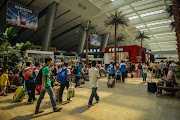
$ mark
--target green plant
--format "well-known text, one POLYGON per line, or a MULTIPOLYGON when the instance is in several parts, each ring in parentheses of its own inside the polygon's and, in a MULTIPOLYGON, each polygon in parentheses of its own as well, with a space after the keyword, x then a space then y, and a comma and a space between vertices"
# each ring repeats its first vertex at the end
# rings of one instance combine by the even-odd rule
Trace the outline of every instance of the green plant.
POLYGON ((17 38, 18 36, 17 32, 14 27, 10 26, 12 27, 7 28, 4 34, 3 32, 0 36, 0 40, 3 41, 11 41, 17 38))
POLYGON ((76 31, 79 33, 83 31, 87 31, 88 29, 88 36, 89 36, 94 33, 96 33, 96 26, 92 24, 90 24, 90 21, 81 21, 80 24, 80 26, 78 30, 76 31))
POLYGON ((28 41, 25 42, 27 43, 16 43, 16 45, 15 46, 11 46, 10 41, 14 40, 18 35, 16 33, 18 32, 12 27, 10 27, 6 29, 5 33, 1 34, 0 37, 1 44, 0 45, 0 64, 1 62, 0 66, 3 66, 5 68, 15 67, 23 60, 27 60, 28 58, 25 52, 32 44, 28 41))
POLYGON ((120 15, 123 13, 115 11, 115 14, 110 14, 110 16, 106 19, 108 20, 104 21, 104 23, 106 27, 110 26, 110 27, 114 26, 115 28, 115 50, 114 55, 115 53, 114 58, 115 64, 116 62, 116 53, 117 41, 116 36, 117 28, 120 26, 124 26, 122 27, 127 26, 128 26, 128 23, 124 16, 125 15, 120 15))
POLYGON ((145 31, 140 32, 142 31, 139 31, 137 36, 135 36, 135 40, 140 40, 141 42, 141 46, 142 48, 142 44, 143 40, 147 39, 151 39, 143 32, 145 31))

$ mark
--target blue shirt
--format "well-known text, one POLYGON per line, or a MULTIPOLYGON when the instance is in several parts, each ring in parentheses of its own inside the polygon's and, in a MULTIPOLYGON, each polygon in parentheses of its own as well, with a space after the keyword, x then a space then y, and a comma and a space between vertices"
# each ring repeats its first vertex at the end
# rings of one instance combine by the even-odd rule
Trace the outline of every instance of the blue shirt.
POLYGON ((108 67, 110 71, 110 74, 115 74, 115 69, 114 71, 113 65, 109 65, 109 67, 108 67))
POLYGON ((120 70, 119 69, 116 71, 117 75, 120 75, 120 70))
POLYGON ((75 76, 79 76, 80 78, 80 71, 82 71, 82 66, 78 65, 78 73, 73 75, 75 76))
POLYGON ((126 71, 126 64, 125 63, 121 63, 121 65, 120 63, 121 73, 125 73, 126 71))

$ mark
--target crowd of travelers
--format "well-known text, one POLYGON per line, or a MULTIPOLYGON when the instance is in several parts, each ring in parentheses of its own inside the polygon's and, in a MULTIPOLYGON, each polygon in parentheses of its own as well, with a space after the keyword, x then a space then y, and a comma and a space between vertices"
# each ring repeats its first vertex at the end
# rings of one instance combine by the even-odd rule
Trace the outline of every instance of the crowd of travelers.
MULTIPOLYGON (((20 78, 19 80, 23 85, 25 91, 26 89, 29 97, 27 101, 29 103, 33 103, 37 101, 36 107, 35 114, 42 113, 43 111, 44 110, 40 110, 40 105, 44 97, 46 92, 47 92, 50 98, 51 102, 54 112, 58 112, 62 109, 61 107, 57 107, 57 103, 55 102, 63 103, 63 92, 66 86, 67 90, 71 84, 75 83, 74 87, 76 87, 80 86, 80 79, 88 75, 89 82, 92 89, 92 93, 91 93, 88 106, 91 107, 92 105, 93 98, 95 97, 97 102, 99 102, 99 96, 97 95, 98 79, 100 76, 96 61, 92 61, 91 63, 91 67, 87 68, 87 67, 83 68, 83 66, 82 62, 76 63, 73 65, 69 65, 69 63, 63 62, 60 63, 62 64, 56 64, 52 65, 52 58, 47 57, 44 64, 40 64, 38 61, 33 64, 29 61, 26 62, 24 67, 22 67, 22 70, 17 70, 17 74, 15 75, 14 74, 14 70, 13 68, 7 69, 0 69, 1 71, 0 79, 1 81, 1 91, 0 95, 7 96, 8 96, 7 91, 6 93, 7 88, 10 84, 10 81, 8 75, 13 75, 15 76, 20 78), (58 93, 59 98, 56 102, 55 94, 53 90, 54 85, 58 83, 57 82, 61 83, 60 84, 60 88, 58 93), (41 87, 40 95, 38 99, 36 99, 35 94, 36 89, 37 85, 39 87, 37 83, 39 83, 39 78, 41 78, 40 83, 41 83, 41 87), (63 75, 65 79, 63 79, 63 78, 58 81, 58 76, 63 77, 63 75), (56 76, 56 80, 54 82, 53 76, 56 76), (72 76, 73 73, 73 78, 72 76)), ((68 101, 73 100, 71 99, 67 99, 68 101)))
MULTIPOLYGON (((1 82, 1 90, 0 95, 8 96, 7 91, 8 86, 10 86, 10 81, 7 75, 12 75, 17 77, 19 81, 20 85, 23 85, 27 91, 29 97, 27 102, 30 103, 37 102, 35 113, 36 114, 43 112, 40 108, 40 105, 44 97, 46 92, 47 92, 50 98, 51 102, 54 112, 59 112, 62 108, 57 106, 56 102, 63 103, 63 93, 65 88, 69 88, 74 83, 74 88, 80 86, 81 80, 87 80, 89 81, 92 92, 90 96, 88 106, 91 107, 94 96, 97 102, 99 102, 99 97, 97 93, 98 85, 98 79, 104 74, 109 79, 111 77, 117 80, 122 80, 123 84, 125 82, 125 78, 132 78, 134 77, 139 78, 143 77, 143 83, 145 83, 147 78, 147 73, 154 74, 154 78, 161 78, 158 83, 159 85, 164 84, 164 80, 168 79, 168 80, 172 79, 173 73, 177 67, 177 64, 173 61, 163 62, 165 61, 157 62, 147 62, 143 63, 137 62, 129 62, 121 61, 121 63, 114 64, 112 61, 109 66, 103 65, 99 67, 96 61, 92 61, 87 65, 81 62, 75 63, 60 62, 52 64, 52 58, 47 57, 44 64, 40 64, 38 61, 33 64, 29 61, 27 61, 21 70, 17 68, 15 76, 14 73, 15 73, 13 68, 8 69, 4 69, 0 68, 1 74, 0 72, 1 82), (54 85, 58 83, 56 82, 60 82, 60 86, 58 98, 59 98, 57 102, 53 89, 54 85), (41 89, 39 98, 36 100, 35 92, 37 85, 39 79, 40 79, 41 89), (63 77, 64 75, 64 79, 58 81, 57 76, 63 77), (56 76, 55 78, 54 80, 54 76, 56 76)), ((73 100, 68 98, 67 98, 67 100, 73 100)))
POLYGON ((125 82, 125 78, 135 78, 133 77, 139 78, 143 77, 143 82, 146 82, 148 72, 152 74, 150 75, 154 75, 155 78, 165 78, 169 77, 169 74, 174 72, 175 70, 178 66, 174 61, 168 61, 164 62, 163 60, 160 62, 143 62, 145 63, 137 62, 129 62, 121 61, 121 63, 117 63, 116 66, 112 61, 110 64, 107 69, 107 74, 110 76, 114 77, 121 76, 122 80, 122 82, 125 82))

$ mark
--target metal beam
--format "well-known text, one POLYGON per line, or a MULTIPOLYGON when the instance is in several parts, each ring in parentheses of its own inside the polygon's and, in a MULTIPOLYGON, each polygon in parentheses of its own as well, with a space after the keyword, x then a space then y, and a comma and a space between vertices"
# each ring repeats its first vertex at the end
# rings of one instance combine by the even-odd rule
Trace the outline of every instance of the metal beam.
POLYGON ((53 42, 58 38, 63 35, 81 26, 80 25, 80 24, 77 25, 59 34, 52 39, 52 43, 53 42))
MULTIPOLYGON (((70 38, 78 34, 76 33, 62 40, 55 45, 57 46, 64 41, 65 41, 70 38)), ((63 44, 63 46, 66 46, 66 44, 63 44)))
POLYGON ((82 16, 77 16, 79 17, 76 17, 73 19, 67 22, 60 26, 59 26, 52 31, 55 31, 61 27, 77 19, 81 17, 82 16))

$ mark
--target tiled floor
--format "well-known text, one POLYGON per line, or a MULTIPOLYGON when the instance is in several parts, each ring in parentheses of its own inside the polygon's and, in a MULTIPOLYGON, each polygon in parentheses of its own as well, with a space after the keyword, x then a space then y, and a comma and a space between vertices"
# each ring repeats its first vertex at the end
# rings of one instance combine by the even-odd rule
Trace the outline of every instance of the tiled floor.
MULTIPOLYGON (((63 120, 180 120, 180 93, 175 96, 169 94, 158 97, 156 97, 156 94, 147 92, 147 84, 142 83, 142 78, 130 78, 126 79, 126 83, 122 83, 118 81, 114 88, 108 88, 106 84, 107 82, 106 78, 104 78, 99 80, 99 84, 98 93, 100 97, 100 102, 94 105, 93 107, 89 108, 87 106, 91 91, 91 89, 89 89, 88 82, 75 90, 75 98, 73 98, 72 102, 62 105, 57 105, 63 107, 61 112, 54 113, 52 109, 49 97, 47 93, 41 105, 41 107, 45 112, 41 114, 35 115, 34 112, 36 103, 32 104, 26 104, 27 97, 22 102, 16 103, 12 100, 13 93, 11 93, 6 97, 0 97, 0 120, 27 120, 31 119, 44 120, 48 120, 52 119, 54 120, 58 119, 63 120)), ((64 100, 66 100, 66 91, 64 94, 64 100)), ((152 81, 157 81, 156 79, 152 81)), ((38 95, 35 96, 38 98, 38 95)))

